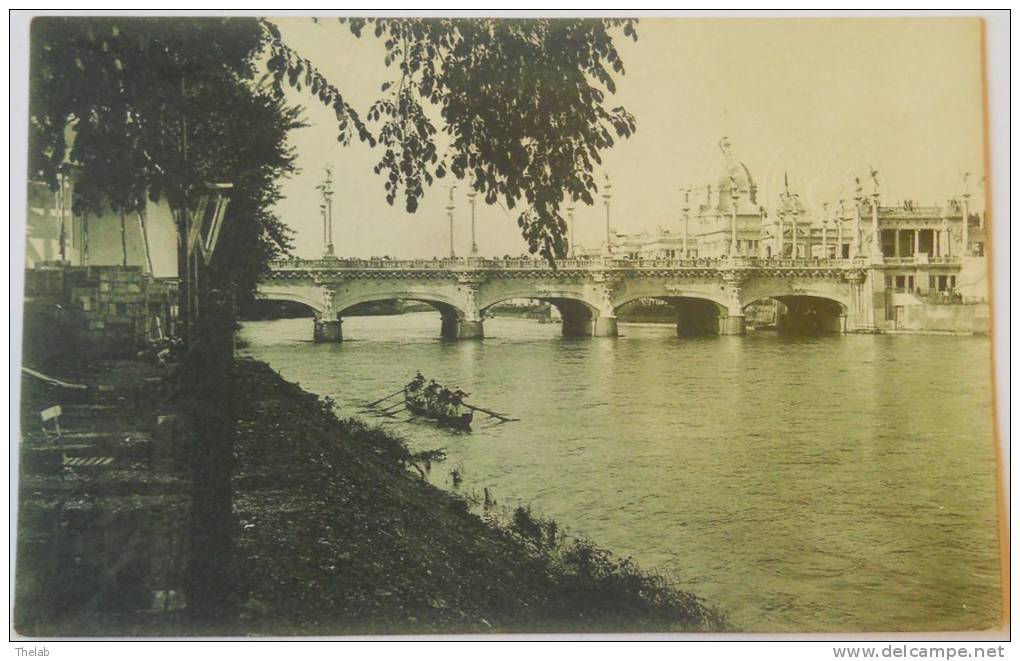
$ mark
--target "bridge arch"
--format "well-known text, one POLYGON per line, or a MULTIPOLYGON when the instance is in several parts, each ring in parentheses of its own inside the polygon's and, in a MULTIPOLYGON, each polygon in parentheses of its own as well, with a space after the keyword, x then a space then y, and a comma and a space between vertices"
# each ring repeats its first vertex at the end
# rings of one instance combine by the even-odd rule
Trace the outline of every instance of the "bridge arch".
POLYGON ((581 293, 565 290, 550 290, 538 291, 531 288, 511 291, 502 290, 484 297, 479 302, 479 310, 483 317, 485 312, 494 306, 507 301, 517 299, 536 300, 546 302, 556 307, 562 321, 562 335, 570 337, 589 336, 593 334, 593 321, 599 317, 599 309, 581 293))
POLYGON ((835 297, 803 293, 794 294, 778 292, 768 296, 760 296, 744 304, 745 318, 747 325, 754 327, 774 327, 777 331, 792 334, 814 334, 846 332, 849 306, 835 297), (768 301, 775 301, 773 306, 763 305, 768 301))
POLYGON ((477 321, 467 319, 465 310, 462 303, 442 293, 434 291, 419 291, 402 289, 390 291, 375 291, 352 295, 337 294, 334 300, 334 307, 338 318, 342 318, 344 312, 359 304, 398 300, 414 301, 429 304, 441 314, 441 325, 440 336, 446 339, 462 339, 481 336, 481 324, 477 321))
POLYGON ((723 320, 728 316, 728 306, 721 296, 717 296, 713 293, 669 291, 661 288, 634 291, 614 300, 614 309, 617 314, 626 306, 643 299, 653 299, 665 301, 672 307, 675 313, 677 335, 681 337, 697 337, 722 334, 724 330, 723 320))
POLYGON ((343 312, 359 304, 381 302, 393 300, 405 300, 425 303, 433 307, 445 316, 454 315, 458 318, 464 318, 464 311, 459 302, 441 293, 401 290, 389 292, 375 292, 353 295, 337 296, 334 300, 334 308, 338 315, 342 316, 343 312))
POLYGON ((299 293, 287 291, 278 291, 260 288, 256 294, 256 299, 270 301, 280 301, 296 303, 311 309, 317 319, 321 317, 323 312, 322 301, 314 299, 308 296, 299 293))

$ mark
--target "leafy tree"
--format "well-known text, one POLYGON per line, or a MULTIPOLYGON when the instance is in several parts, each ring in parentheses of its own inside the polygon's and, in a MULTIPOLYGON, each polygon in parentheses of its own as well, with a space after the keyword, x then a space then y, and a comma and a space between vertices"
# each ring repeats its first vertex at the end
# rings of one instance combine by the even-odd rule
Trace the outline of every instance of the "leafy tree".
POLYGON ((276 93, 257 84, 258 62, 267 34, 256 19, 239 18, 223 19, 78 18, 44 17, 33 20, 31 37, 30 170, 56 188, 59 170, 68 159, 78 171, 73 207, 76 213, 99 213, 105 208, 128 213, 143 209, 147 200, 166 198, 174 210, 183 209, 186 196, 212 182, 229 182, 234 185, 220 249, 223 254, 219 271, 243 291, 252 290, 268 259, 289 248, 287 228, 271 211, 279 197, 278 178, 294 171, 293 156, 286 144, 287 131, 300 125, 297 109, 287 107, 276 93))
POLYGON ((357 37, 369 31, 385 42, 385 66, 395 69, 396 78, 381 83, 382 96, 367 109, 368 128, 309 59, 300 58, 271 23, 267 23, 270 68, 278 95, 287 84, 300 88, 302 81, 312 94, 337 110, 340 141, 346 143, 355 135, 372 145, 379 144, 383 152, 374 172, 387 176, 384 186, 389 204, 402 196, 408 212, 414 212, 426 188, 449 174, 465 180, 491 204, 501 199, 508 208, 524 207, 516 219, 531 250, 551 259, 566 254, 566 223, 560 210, 565 198, 591 204, 597 189, 592 173, 603 151, 613 146, 615 137, 627 137, 637 128, 633 116, 621 107, 605 108, 606 96, 615 92, 614 74, 624 74, 624 67, 610 34, 615 27, 637 40, 633 20, 493 19, 378 19, 341 19, 357 37), (444 133, 450 147, 441 152, 436 139, 444 133), (438 128, 432 117, 441 116, 438 128))

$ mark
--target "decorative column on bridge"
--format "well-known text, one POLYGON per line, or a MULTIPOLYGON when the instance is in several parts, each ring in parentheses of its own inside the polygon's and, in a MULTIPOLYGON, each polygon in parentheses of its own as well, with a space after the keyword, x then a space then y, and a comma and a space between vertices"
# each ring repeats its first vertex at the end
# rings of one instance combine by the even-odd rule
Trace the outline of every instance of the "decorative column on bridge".
POLYGON ((325 178, 323 182, 317 186, 322 196, 322 203, 320 207, 323 215, 324 239, 324 257, 334 257, 334 247, 332 231, 332 198, 334 193, 333 188, 332 175, 330 167, 325 167, 325 178))
POLYGON ((478 298, 479 288, 484 279, 483 275, 476 273, 459 273, 457 277, 458 289, 462 295, 462 301, 463 317, 458 317, 455 312, 453 317, 443 316, 443 337, 459 339, 479 339, 484 337, 483 322, 483 316, 478 304, 478 298))
POLYGON ((454 184, 449 187, 449 201, 447 207, 449 222, 449 236, 450 258, 455 258, 454 241, 454 206, 453 195, 456 185, 454 184))
POLYGON ((335 291, 329 287, 323 286, 321 290, 322 300, 322 313, 314 319, 314 341, 318 343, 337 342, 342 342, 342 322, 336 315, 333 305, 335 291))
POLYGON ((859 178, 855 176, 854 209, 852 228, 852 236, 850 252, 850 257, 853 258, 861 254, 861 208, 864 199, 862 186, 859 178))
POLYGON ((567 254, 568 258, 575 258, 575 252, 574 215, 575 209, 574 205, 570 205, 567 209, 569 221, 568 233, 568 250, 567 254))
POLYGON ((745 331, 745 320, 741 297, 742 286, 746 278, 746 272, 741 269, 728 269, 721 272, 727 295, 727 309, 724 316, 720 316, 719 323, 719 335, 743 335, 745 331))
POLYGON ((470 206, 471 220, 471 244, 470 253, 472 257, 478 256, 478 249, 476 241, 475 226, 475 208, 477 192, 472 187, 467 194, 470 206))
POLYGON ((682 253, 681 257, 685 259, 689 257, 688 248, 688 235, 689 227, 690 205, 689 200, 690 188, 686 187, 681 189, 684 194, 684 203, 682 209, 683 214, 682 237, 682 253))
MULTIPOLYGON (((829 218, 828 205, 827 202, 822 205, 823 208, 821 222, 822 231, 821 238, 821 258, 826 259, 828 258, 827 234, 829 218)), ((811 257, 810 253, 807 257, 811 257)))
POLYGON ((606 256, 611 255, 611 240, 610 219, 611 183, 607 173, 603 196, 606 210, 606 227, 604 253, 606 256))
POLYGON ((784 222, 786 211, 781 205, 777 213, 778 221, 777 240, 778 244, 776 247, 775 257, 781 259, 785 257, 785 231, 784 222))
POLYGON ((731 258, 738 256, 737 221, 737 206, 739 198, 739 192, 738 187, 734 173, 731 171, 729 175, 731 207, 731 237, 729 254, 731 258))
POLYGON ((613 295, 615 282, 612 274, 606 271, 592 271, 592 276, 596 286, 598 305, 598 316, 592 320, 592 337, 616 337, 618 333, 618 325, 613 302, 613 295))
MULTIPOLYGON (((837 254, 837 258, 843 258, 843 223, 849 219, 846 208, 845 200, 841 198, 839 202, 839 214, 837 220, 837 229, 838 235, 837 239, 838 243, 837 254)), ((852 251, 848 248, 847 255, 849 257, 852 251)))
POLYGON ((867 271, 860 269, 852 269, 845 272, 843 276, 848 285, 850 305, 845 319, 842 324, 845 332, 876 333, 877 329, 875 310, 875 301, 879 299, 884 300, 884 295, 876 296, 873 287, 877 284, 884 288, 884 282, 881 271, 875 270, 867 271))

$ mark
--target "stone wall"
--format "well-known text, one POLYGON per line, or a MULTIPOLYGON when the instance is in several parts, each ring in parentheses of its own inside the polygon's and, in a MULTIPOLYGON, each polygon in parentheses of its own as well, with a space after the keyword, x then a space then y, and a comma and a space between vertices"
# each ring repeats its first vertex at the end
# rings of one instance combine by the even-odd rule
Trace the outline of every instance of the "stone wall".
POLYGON ((941 332, 986 334, 990 331, 991 322, 988 303, 938 304, 928 304, 896 306, 891 330, 898 331, 927 332, 941 332))
POLYGON ((88 357, 130 357, 146 347, 172 334, 176 302, 176 282, 154 279, 135 266, 72 267, 50 264, 43 264, 26 270, 24 347, 25 363, 58 361, 73 362, 88 357))

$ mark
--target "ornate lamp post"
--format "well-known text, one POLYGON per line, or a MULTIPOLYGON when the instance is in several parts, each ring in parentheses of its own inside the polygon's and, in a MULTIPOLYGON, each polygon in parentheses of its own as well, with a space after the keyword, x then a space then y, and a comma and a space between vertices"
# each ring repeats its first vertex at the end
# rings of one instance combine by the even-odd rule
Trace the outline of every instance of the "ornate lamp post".
POLYGON ((334 256, 334 247, 332 233, 332 198, 334 194, 331 169, 328 165, 325 169, 325 179, 317 188, 321 193, 323 201, 320 207, 323 214, 324 240, 324 256, 329 257, 334 256))
POLYGON ((732 171, 729 176, 730 184, 731 214, 731 230, 730 255, 734 258, 737 254, 737 224, 736 220, 737 216, 737 202, 739 198, 739 192, 735 178, 732 171))
POLYGON ((611 184, 608 174, 607 173, 603 196, 606 210, 606 223, 605 246, 605 253, 607 256, 611 254, 611 241, 610 220, 611 184))
POLYGON ((567 208, 569 223, 568 232, 568 258, 575 258, 575 252, 574 215, 575 207, 572 205, 567 208))
POLYGON ((685 259, 689 257, 688 246, 689 216, 690 210, 689 198, 690 192, 690 187, 680 189, 684 194, 684 203, 682 208, 683 214, 682 237, 682 258, 685 259))
POLYGON ((855 257, 860 254, 861 249, 860 210, 864 198, 861 184, 859 178, 855 177, 854 206, 853 224, 852 225, 851 257, 855 257))
POLYGON ((786 213, 785 207, 781 205, 777 215, 778 217, 778 225, 777 238, 778 242, 776 258, 781 259, 785 258, 785 232, 784 221, 786 213))
POLYGON ((823 203, 823 213, 821 221, 822 230, 821 241, 821 258, 828 258, 827 241, 828 213, 828 203, 823 203))
POLYGON ((879 235, 879 201, 880 197, 879 186, 877 178, 878 170, 871 169, 871 176, 873 181, 872 204, 871 251, 871 255, 876 256, 881 256, 881 247, 879 235))
POLYGON ((449 239, 450 257, 451 259, 455 258, 454 241, 454 210, 453 195, 456 185, 454 184, 449 187, 449 201, 447 207, 449 222, 449 239))
POLYGON ((478 250, 476 242, 475 227, 475 205, 477 193, 473 188, 467 193, 471 211, 471 256, 477 256, 478 250))
POLYGON ((837 258, 843 259, 843 222, 846 217, 845 200, 840 198, 839 203, 839 212, 836 220, 837 230, 837 258))
POLYGON ((962 195, 963 200, 962 205, 962 246, 961 255, 966 256, 970 254, 969 245, 969 200, 971 195, 968 185, 968 180, 971 174, 967 172, 963 174, 963 181, 964 191, 962 195))
POLYGON ((952 256, 951 237, 946 210, 943 205, 940 210, 942 229, 942 236, 940 242, 940 256, 952 256))

